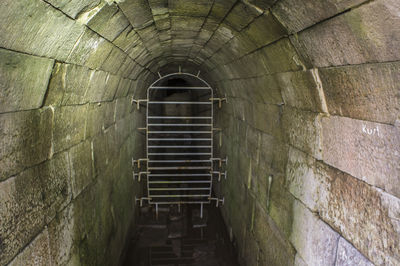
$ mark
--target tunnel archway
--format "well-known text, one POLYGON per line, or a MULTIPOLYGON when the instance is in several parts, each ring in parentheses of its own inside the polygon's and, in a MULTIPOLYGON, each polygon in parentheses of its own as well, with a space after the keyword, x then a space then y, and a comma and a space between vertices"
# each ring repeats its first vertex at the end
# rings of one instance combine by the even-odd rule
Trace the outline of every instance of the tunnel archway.
POLYGON ((287 265, 399 264, 399 207, 400 187, 399 80, 400 6, 397 0, 358 0, 344 1, 280 0, 250 1, 222 0, 130 0, 121 1, 3 0, 0 4, 0 208, 0 265, 21 265, 33 261, 38 264, 113 264, 121 258, 123 244, 127 242, 136 220, 134 203, 140 189, 132 180, 131 158, 143 156, 144 138, 136 129, 142 126, 143 113, 131 105, 132 98, 144 98, 147 87, 161 74, 174 72, 182 65, 182 72, 198 73, 229 100, 215 119, 224 131, 221 152, 229 157, 229 185, 215 188, 226 196, 227 202, 221 210, 229 231, 237 246, 239 260, 244 265, 287 265))

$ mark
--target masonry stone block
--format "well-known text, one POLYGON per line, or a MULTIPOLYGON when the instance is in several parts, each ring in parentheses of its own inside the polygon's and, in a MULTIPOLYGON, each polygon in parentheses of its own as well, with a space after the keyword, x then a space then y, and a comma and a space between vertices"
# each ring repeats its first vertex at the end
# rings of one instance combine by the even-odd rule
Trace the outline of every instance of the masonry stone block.
POLYGON ((40 163, 46 160, 50 155, 52 147, 52 139, 53 113, 50 108, 39 109, 39 110, 0 114, 0 144, 2 148, 0 151, 0 181, 18 173, 26 168, 40 163))
POLYGON ((69 53, 82 33, 84 29, 80 24, 68 18, 62 13, 43 1, 18 1, 6 0, 1 2, 1 9, 8 11, 0 13, 0 32, 2 37, 0 41, 0 46, 11 50, 24 52, 30 54, 49 57, 65 61, 69 53))
POLYGON ((298 49, 308 64, 318 67, 322 67, 365 63, 381 61, 382 62, 399 60, 400 54, 398 47, 399 40, 396 36, 400 36, 399 27, 392 27, 399 23, 399 17, 395 14, 400 8, 396 0, 386 0, 369 2, 342 15, 328 20, 302 32, 299 35, 292 38, 298 49))
MULTIPOLYGON (((70 186, 69 182, 70 178, 70 171, 67 153, 61 153, 51 160, 27 170, 1 183, 0 184, 0 211, 2 219, 0 221, 0 237, 4 245, 0 254, 0 262, 4 264, 11 260, 22 248, 30 242, 35 235, 39 234, 45 224, 51 221, 59 210, 66 206, 69 201, 70 186)), ((28 251, 27 256, 29 255, 31 251, 28 251)))
POLYGON ((45 101, 45 105, 49 106, 50 105, 56 106, 63 105, 81 104, 85 103, 85 95, 87 90, 91 75, 91 71, 87 68, 72 64, 56 63, 54 66, 53 70, 49 84, 49 87, 45 101))
POLYGON ((400 196, 400 182, 399 178, 400 172, 400 127, 335 116, 331 117, 322 119, 322 131, 323 135, 322 152, 322 157, 325 162, 367 183, 384 189, 388 192, 398 197, 400 196))
POLYGON ((86 130, 85 137, 93 137, 109 127, 115 122, 115 102, 107 103, 109 102, 105 102, 100 104, 91 104, 88 106, 87 115, 86 130))
POLYGON ((224 21, 232 27, 237 31, 240 31, 250 23, 256 17, 260 16, 263 12, 259 9, 255 8, 255 7, 242 2, 237 2, 232 9, 227 15, 224 21))
POLYGON ((300 109, 315 112, 322 112, 326 111, 325 104, 325 98, 323 98, 321 85, 318 81, 318 79, 315 72, 311 71, 297 71, 295 72, 288 72, 276 74, 276 79, 282 94, 283 99, 285 104, 300 109))
POLYGON ((153 22, 153 18, 150 7, 148 1, 144 0, 127 0, 119 3, 118 4, 119 7, 130 22, 133 27, 136 28, 142 28, 147 26, 153 22))
POLYGON ((244 31, 244 37, 248 38, 253 42, 254 42, 257 48, 264 46, 277 40, 282 37, 286 34, 286 30, 275 18, 271 13, 265 13, 260 16, 254 19, 244 31))
POLYGON ((390 63, 368 64, 353 66, 326 68, 319 69, 319 72, 328 108, 330 114, 377 122, 394 124, 400 113, 400 63, 390 63))
POLYGON ((88 141, 84 141, 73 147, 69 150, 69 157, 71 168, 71 179, 72 193, 74 198, 78 196, 93 180, 93 167, 92 152, 91 143, 88 141))
POLYGON ((54 60, 31 56, 2 49, 0 49, 0 113, 5 112, 24 110, 33 109, 41 107, 47 88, 54 60))
POLYGON ((75 19, 81 13, 85 11, 90 10, 97 6, 100 2, 100 0, 45 0, 53 6, 65 13, 69 16, 75 19))
POLYGON ((84 32, 80 37, 76 44, 70 52, 66 62, 68 62, 80 65, 83 65, 93 69, 99 69, 108 56, 111 52, 113 45, 103 38, 91 30, 87 28, 84 32), (93 49, 94 46, 97 49, 93 49))
POLYGON ((282 123, 284 138, 289 141, 290 144, 299 149, 309 154, 318 159, 322 158, 321 157, 321 153, 322 147, 321 138, 322 130, 321 121, 321 116, 317 113, 309 112, 300 110, 286 106, 283 110, 281 120, 282 118, 282 123))
POLYGON ((347 241, 343 238, 342 237, 339 239, 338 246, 336 264, 334 265, 346 266, 356 265, 365 266, 372 266, 373 264, 367 259, 356 249, 347 241))
POLYGON ((206 17, 209 12, 210 9, 213 1, 209 0, 178 0, 174 1, 169 1, 169 11, 172 16, 177 15, 185 16, 202 17, 206 17))
POLYGON ((354 245, 354 247, 367 257, 372 263, 377 264, 395 265, 399 263, 399 237, 400 227, 397 220, 400 216, 400 200, 381 190, 375 188, 343 172, 319 162, 316 166, 318 178, 327 180, 330 184, 330 189, 328 193, 328 201, 320 207, 318 211, 321 217, 345 238, 354 245))
POLYGON ((129 21, 127 19, 124 15, 115 4, 106 4, 92 17, 90 19, 87 23, 89 27, 100 35, 107 39, 107 40, 112 41, 129 25, 129 21))
POLYGON ((290 237, 290 240, 300 255, 308 265, 335 265, 337 246, 339 238, 339 234, 321 220, 301 203, 299 201, 295 201, 293 207, 293 226, 292 233, 290 237))
POLYGON ((254 225, 254 233, 255 239, 259 244, 260 249, 263 254, 263 256, 260 261, 260 265, 293 265, 294 260, 295 256, 295 251, 290 243, 287 239, 272 220, 260 206, 256 204, 255 218, 254 225))
POLYGON ((277 4, 271 9, 274 14, 288 29, 290 33, 294 33, 317 24, 317 23, 335 15, 339 13, 363 3, 366 0, 359 0, 341 1, 331 0, 318 2, 311 0, 284 0, 282 1, 277 1, 277 4))
POLYGON ((83 105, 78 106, 64 106, 55 108, 54 113, 53 145, 53 149, 55 153, 66 149, 82 141, 85 137, 85 133, 87 110, 87 106, 83 105))
POLYGON ((40 265, 47 265, 52 264, 52 260, 49 254, 50 245, 49 244, 49 233, 47 229, 46 229, 38 235, 29 245, 25 247, 19 255, 11 261, 8 265, 12 266, 25 265, 29 266, 40 265))

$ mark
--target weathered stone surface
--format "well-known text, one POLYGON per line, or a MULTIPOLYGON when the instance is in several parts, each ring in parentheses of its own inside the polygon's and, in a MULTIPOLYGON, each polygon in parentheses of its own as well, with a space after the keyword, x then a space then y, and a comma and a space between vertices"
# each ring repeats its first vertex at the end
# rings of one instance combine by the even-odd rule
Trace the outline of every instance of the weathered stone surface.
MULTIPOLYGON (((128 53, 130 53, 129 51, 135 47, 136 46, 142 43, 140 37, 132 27, 130 26, 125 29, 113 42, 113 44, 114 44, 124 51, 128 53)), ((131 58, 136 58, 132 56, 134 54, 131 54, 131 58)))
POLYGON ((320 115, 316 113, 308 112, 289 107, 284 107, 282 115, 282 124, 283 130, 285 137, 289 142, 290 144, 307 153, 317 158, 321 158, 321 128, 320 115))
POLYGON ((72 192, 74 199, 78 195, 92 182, 93 178, 93 171, 92 166, 93 168, 92 153, 91 144, 89 141, 85 141, 73 147, 69 151, 69 157, 71 168, 71 180, 72 192))
POLYGON ((286 184, 290 192, 298 199, 310 209, 313 211, 317 211, 319 207, 327 204, 328 200, 328 195, 327 193, 330 189, 330 183, 326 180, 315 174, 316 170, 315 159, 309 155, 296 149, 291 147, 289 151, 289 157, 286 170, 286 184))
POLYGON ((323 144, 323 152, 322 157, 325 162, 370 184, 384 189, 395 196, 400 197, 400 158, 400 130, 399 126, 393 126, 341 117, 333 116, 331 117, 322 119, 323 144))
POLYGON ((90 73, 88 87, 85 94, 85 102, 94 102, 109 101, 113 99, 118 86, 119 78, 118 76, 112 75, 106 72, 102 71, 98 71, 92 70, 90 73))
POLYGON ((127 0, 119 3, 118 4, 118 5, 130 22, 133 27, 136 28, 142 28, 147 26, 153 22, 153 19, 150 7, 148 1, 144 0, 127 0))
POLYGON ((260 265, 293 265, 295 255, 295 251, 292 246, 289 242, 276 226, 271 219, 257 203, 256 208, 254 220, 254 238, 259 244, 260 249, 264 255, 260 259, 260 265))
POLYGON ((68 153, 63 153, 56 156, 51 160, 45 163, 29 169, 12 178, 0 183, 0 213, 2 218, 0 221, 0 237, 4 245, 0 258, 2 264, 6 263, 18 253, 20 249, 30 242, 32 238, 42 230, 44 225, 54 218, 56 212, 65 206, 69 200, 70 186, 69 181, 70 177, 68 157, 68 153))
POLYGON ((115 121, 119 120, 123 118, 129 114, 133 109, 133 106, 131 102, 131 99, 127 97, 123 98, 121 98, 116 100, 115 119, 115 121))
POLYGON ((224 20, 225 24, 226 23, 238 31, 242 30, 245 27, 256 17, 262 14, 262 11, 253 7, 242 2, 237 2, 235 6, 233 8, 228 14, 224 20))
POLYGON ((89 27, 100 35, 107 39, 107 40, 112 41, 129 25, 129 22, 122 12, 118 9, 117 5, 113 4, 110 5, 106 4, 92 17, 90 19, 87 23, 89 27))
POLYGON ((360 253, 347 241, 343 238, 341 237, 339 240, 338 245, 336 263, 335 265, 342 266, 350 266, 354 265, 367 266, 372 266, 373 264, 360 253))
POLYGON ((330 184, 330 189, 328 193, 328 201, 323 205, 319 207, 319 215, 344 237, 348 240, 363 254, 373 263, 379 265, 395 265, 399 264, 400 245, 399 242, 400 227, 398 221, 400 214, 400 200, 357 179, 345 173, 321 163, 317 163, 317 172, 318 178, 327 180, 330 184))
MULTIPOLYGON (((74 204, 70 204, 58 215, 55 218, 48 226, 50 251, 49 252, 53 262, 59 265, 79 265, 79 255, 78 244, 81 239, 75 235, 76 228, 75 221, 74 204)), ((89 205, 88 203, 87 212, 90 212, 89 205)))
POLYGON ((0 19, 0 30, 2 37, 0 41, 0 46, 6 48, 18 51, 22 51, 31 54, 65 60, 74 45, 83 31, 83 27, 52 7, 42 1, 31 1, 25 2, 4 0, 1 3, 0 9, 8 11, 6 12, 1 12, 0 19))
POLYGON ((0 181, 18 173, 24 169, 44 161, 50 156, 52 145, 51 137, 51 132, 53 124, 53 114, 50 108, 40 109, 40 110, 1 114, 0 117, 0 146, 2 147, 0 150, 0 181))
POLYGON ((49 88, 45 102, 45 105, 64 105, 81 104, 85 103, 85 96, 90 78, 91 76, 91 72, 88 68, 70 64, 56 63, 54 67, 49 85, 49 88))
POLYGON ((47 229, 46 229, 38 235, 16 258, 11 261, 9 265, 11 266, 28 265, 26 266, 43 265, 51 265, 52 263, 51 257, 49 255, 49 234, 47 229))
POLYGON ((174 1, 169 1, 169 11, 172 16, 176 15, 185 16, 200 17, 206 17, 212 5, 213 1, 209 0, 176 0, 174 1))
POLYGON ((330 114, 344 116, 359 119, 378 122, 394 124, 400 113, 400 63, 367 64, 354 66, 328 68, 323 68, 319 70, 321 80, 328 108, 330 114))
POLYGON ((132 80, 128 79, 126 79, 122 78, 119 83, 118 86, 115 96, 115 98, 117 98, 126 97, 132 84, 132 80))
POLYGON ((301 203, 299 201, 295 201, 293 207, 293 227, 290 239, 296 250, 308 265, 335 265, 337 245, 339 237, 339 234, 332 230, 329 226, 319 219, 312 213, 301 203))
POLYGON ((399 2, 395 0, 372 1, 340 16, 331 19, 300 33, 297 38, 295 37, 291 39, 297 44, 298 49, 306 60, 308 64, 318 67, 332 66, 376 62, 394 61, 400 59, 400 52, 397 48, 400 41, 400 31, 399 27, 392 27, 400 23, 400 18, 396 15, 400 9, 399 2))
POLYGON ((82 105, 80 106, 64 106, 55 108, 54 115, 53 145, 53 149, 55 153, 66 149, 82 141, 85 137, 86 120, 87 112, 87 106, 82 105))
POLYGON ((54 61, 54 60, 31 56, 10 51, 2 49, 0 49, 0 113, 13 111, 33 109, 41 107, 46 91, 54 61))
POLYGON ((61 10, 68 15, 73 18, 76 18, 79 13, 92 9, 100 3, 100 0, 47 0, 45 1, 49 3, 55 7, 61 10))
POLYGON ((110 126, 115 122, 115 102, 110 103, 92 104, 89 105, 88 110, 87 116, 86 133, 85 132, 86 137, 92 137, 96 135, 110 126))
POLYGON ((101 67, 103 63, 107 58, 113 48, 112 44, 89 29, 85 29, 84 33, 80 37, 76 44, 70 52, 66 61, 69 62, 80 65, 84 65, 88 67, 93 69, 97 69, 101 67))
POLYGON ((272 11, 277 18, 286 26, 290 33, 294 33, 318 23, 323 20, 333 16, 345 10, 367 1, 365 0, 359 0, 339 1, 335 0, 319 1, 318 2, 311 0, 283 0, 281 1, 277 1, 277 4, 273 7, 272 11))
POLYGON ((274 17, 271 13, 265 13, 255 19, 244 31, 244 37, 249 39, 254 42, 257 48, 264 46, 272 42, 277 40, 286 34, 286 30, 274 17))
POLYGON ((291 72, 281 73, 275 76, 278 84, 281 91, 284 103, 292 107, 304 110, 315 112, 321 112, 326 111, 325 102, 322 93, 322 87, 321 87, 317 77, 314 75, 318 75, 315 71, 311 70, 306 72, 302 71, 291 72))
POLYGON ((106 59, 101 66, 101 69, 105 71, 109 72, 113 74, 117 74, 120 67, 121 67, 127 56, 124 52, 117 47, 114 46, 106 59))

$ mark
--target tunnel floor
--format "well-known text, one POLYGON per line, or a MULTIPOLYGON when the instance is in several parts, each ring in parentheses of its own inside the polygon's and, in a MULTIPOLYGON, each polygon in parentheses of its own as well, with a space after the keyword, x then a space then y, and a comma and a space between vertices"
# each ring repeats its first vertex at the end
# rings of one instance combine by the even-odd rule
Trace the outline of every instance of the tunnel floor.
POLYGON ((213 206, 205 206, 202 220, 200 214, 199 206, 195 205, 187 205, 181 208, 180 213, 175 204, 174 206, 159 209, 158 220, 156 217, 155 211, 149 207, 141 207, 137 229, 126 250, 126 254, 125 259, 122 265, 126 266, 175 265, 230 266, 234 266, 239 265, 236 260, 235 250, 229 239, 228 233, 219 210, 213 206))

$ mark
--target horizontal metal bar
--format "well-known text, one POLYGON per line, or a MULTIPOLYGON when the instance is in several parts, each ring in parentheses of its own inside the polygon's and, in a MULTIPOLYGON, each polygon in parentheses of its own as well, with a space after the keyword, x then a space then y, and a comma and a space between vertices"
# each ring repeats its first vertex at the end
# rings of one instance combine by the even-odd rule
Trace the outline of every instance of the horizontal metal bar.
POLYGON ((149 177, 167 177, 184 176, 211 176, 211 174, 207 174, 206 173, 202 174, 148 174, 149 177))
POLYGON ((148 124, 148 126, 158 126, 162 127, 166 126, 164 127, 171 126, 183 126, 181 127, 190 126, 204 126, 202 127, 209 126, 214 126, 211 124, 148 124))
POLYGON ((148 141, 211 141, 211 138, 148 138, 148 141))
POLYGON ((149 101, 148 104, 182 104, 199 105, 210 105, 213 103, 211 102, 200 102, 184 101, 149 101))
POLYGON ((212 183, 212 181, 191 181, 187 180, 189 181, 148 181, 149 184, 197 184, 208 183, 212 183))
POLYGON ((172 134, 189 133, 206 134, 210 134, 213 132, 211 131, 148 131, 149 134, 172 134))
POLYGON ((212 119, 212 117, 196 116, 148 116, 148 119, 212 119))
POLYGON ((189 195, 185 195, 181 194, 183 195, 150 195, 151 198, 165 198, 182 197, 208 197, 211 195, 207 194, 203 194, 189 195))
POLYGON ((206 201, 202 200, 204 201, 198 200, 200 201, 158 201, 151 201, 150 199, 149 203, 154 205, 156 204, 160 205, 167 204, 209 204, 211 202, 210 200, 206 201))
POLYGON ((152 191, 183 191, 187 190, 188 191, 205 190, 209 190, 211 189, 210 187, 206 188, 173 188, 167 187, 165 188, 150 188, 147 190, 152 191))
POLYGON ((190 163, 195 162, 193 163, 210 162, 211 164, 212 160, 150 160, 147 162, 152 163, 190 163))
POLYGON ((212 167, 206 166, 178 166, 176 167, 149 167, 148 170, 196 170, 209 169, 212 167))
POLYGON ((184 89, 194 90, 198 90, 196 89, 202 90, 211 89, 211 87, 177 87, 161 86, 151 86, 153 87, 149 87, 149 89, 179 89, 186 90, 184 89))
POLYGON ((175 146, 148 146, 148 148, 176 148, 174 149, 179 148, 212 148, 212 146, 197 146, 189 145, 191 146, 186 145, 182 146, 177 145, 175 146))
POLYGON ((195 155, 199 156, 212 155, 212 153, 148 153, 149 156, 166 155, 195 155))

